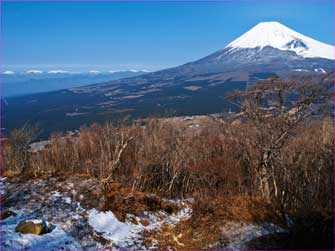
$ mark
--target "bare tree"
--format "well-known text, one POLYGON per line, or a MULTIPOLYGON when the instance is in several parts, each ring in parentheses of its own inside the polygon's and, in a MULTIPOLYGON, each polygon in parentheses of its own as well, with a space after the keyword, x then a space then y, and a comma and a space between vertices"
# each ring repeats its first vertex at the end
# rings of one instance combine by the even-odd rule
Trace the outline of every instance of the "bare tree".
POLYGON ((10 170, 19 173, 27 171, 30 165, 30 161, 31 153, 29 152, 30 144, 36 139, 38 135, 38 131, 37 127, 27 124, 22 127, 23 128, 14 129, 10 134, 6 142, 5 142, 2 154, 3 154, 4 168, 6 170, 10 170))
POLYGON ((257 177, 259 189, 263 197, 269 200, 273 197, 284 204, 287 193, 287 171, 283 162, 282 150, 287 141, 295 132, 298 125, 306 122, 308 118, 314 114, 318 114, 319 105, 323 98, 324 91, 320 85, 311 82, 305 79, 301 80, 282 80, 278 78, 272 78, 260 82, 246 91, 236 91, 230 96, 236 105, 240 107, 243 114, 249 122, 256 130, 255 145, 258 151, 258 163, 254 168, 257 177))
POLYGON ((122 128, 114 128, 111 124, 107 123, 104 127, 102 131, 99 139, 100 159, 100 170, 99 174, 100 176, 100 180, 103 186, 110 182, 114 175, 116 171, 120 166, 121 157, 128 145, 133 139, 133 136, 127 135, 127 131, 122 128))

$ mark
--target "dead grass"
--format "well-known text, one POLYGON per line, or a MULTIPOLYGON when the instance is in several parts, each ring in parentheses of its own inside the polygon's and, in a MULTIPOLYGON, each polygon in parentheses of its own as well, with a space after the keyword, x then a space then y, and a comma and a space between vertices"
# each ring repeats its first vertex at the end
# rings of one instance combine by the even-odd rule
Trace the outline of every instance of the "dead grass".
POLYGON ((19 176, 20 172, 12 170, 4 170, 2 174, 3 177, 14 177, 19 176))
POLYGON ((257 197, 239 196, 224 196, 211 201, 197 201, 193 206, 193 213, 190 219, 178 222, 176 225, 165 225, 158 231, 145 231, 143 234, 147 246, 152 246, 154 241, 158 241, 158 249, 169 249, 169 248, 186 250, 191 249, 202 249, 212 247, 221 242, 223 238, 222 227, 230 221, 251 223, 260 222, 271 222, 279 224, 283 224, 283 220, 277 213, 274 207, 262 199, 257 197))
POLYGON ((194 214, 200 216, 204 214, 208 214, 208 211, 202 209, 204 207, 198 204, 204 204, 204 203, 211 206, 210 213, 217 219, 221 221, 232 221, 255 222, 263 222, 267 221, 279 224, 283 223, 282 222, 282 218, 278 214, 278 212, 274 206, 266 201, 260 197, 254 197, 239 195, 234 196, 228 196, 220 197, 210 201, 200 202, 194 206, 194 214))
MULTIPOLYGON (((25 150, 31 140, 29 130, 14 132, 4 144, 3 153, 3 169, 5 176, 42 177, 52 175, 71 176, 80 175, 97 179, 102 186, 111 182, 123 184, 119 190, 107 190, 107 202, 97 203, 120 212, 119 218, 124 218, 124 212, 137 212, 143 209, 154 210, 162 207, 161 202, 151 201, 141 193, 153 194, 166 198, 182 198, 196 194, 202 194, 204 198, 214 194, 218 197, 248 194, 262 196, 272 201, 288 212, 305 210, 309 211, 318 208, 328 208, 333 212, 333 124, 330 118, 314 122, 310 125, 301 125, 288 141, 273 165, 275 171, 262 165, 269 134, 264 137, 258 133, 255 126, 246 120, 234 125, 218 118, 210 120, 203 117, 199 128, 195 130, 188 126, 199 123, 194 118, 154 120, 147 120, 144 126, 137 124, 127 126, 121 124, 117 126, 108 123, 81 128, 77 136, 54 134, 50 139, 50 144, 40 152, 34 153, 25 150), (263 177, 263 168, 274 175, 263 177), (133 208, 133 203, 139 203, 137 210, 133 208), (266 194, 263 187, 269 187, 266 194), (258 142, 263 142, 261 149, 258 142), (119 206, 124 202, 126 206, 119 206)), ((212 203, 203 206, 206 212, 211 212, 212 203)))
POLYGON ((142 212, 147 211, 153 212, 158 211, 164 211, 169 214, 176 213, 179 209, 178 205, 174 203, 167 201, 163 200, 156 196, 141 192, 135 191, 128 187, 124 187, 121 183, 114 183, 116 182, 110 184, 108 190, 105 195, 106 199, 105 204, 103 208, 105 210, 111 210, 116 216, 120 221, 124 221, 127 214, 133 214, 139 216, 142 212))

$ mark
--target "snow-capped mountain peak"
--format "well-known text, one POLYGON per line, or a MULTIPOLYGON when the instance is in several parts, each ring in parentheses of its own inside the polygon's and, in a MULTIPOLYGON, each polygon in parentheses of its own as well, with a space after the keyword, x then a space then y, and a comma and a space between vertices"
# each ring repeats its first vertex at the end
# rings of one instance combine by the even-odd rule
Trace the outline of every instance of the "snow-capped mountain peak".
POLYGON ((261 22, 241 36, 226 46, 225 49, 232 49, 230 50, 245 48, 259 48, 261 49, 267 46, 282 50, 295 52, 298 55, 307 58, 317 58, 317 57, 329 59, 334 59, 334 46, 323 43, 311 38, 301 34, 277 22, 261 22))

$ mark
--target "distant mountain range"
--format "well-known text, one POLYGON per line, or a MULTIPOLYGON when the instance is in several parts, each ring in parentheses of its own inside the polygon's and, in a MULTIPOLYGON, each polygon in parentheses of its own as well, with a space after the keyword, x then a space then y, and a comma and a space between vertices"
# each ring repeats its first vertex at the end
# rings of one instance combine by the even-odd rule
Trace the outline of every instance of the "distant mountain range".
POLYGON ((277 22, 264 22, 257 25, 222 49, 210 55, 196 61, 172 68, 145 74, 138 76, 109 81, 104 83, 72 88, 66 90, 7 99, 2 107, 4 111, 4 127, 11 128, 21 125, 26 122, 39 123, 46 133, 55 130, 75 129, 84 124, 114 120, 127 116, 135 118, 150 116, 173 115, 193 115, 227 111, 235 108, 225 97, 226 93, 234 89, 243 89, 259 80, 275 75, 285 77, 292 75, 323 74, 333 71, 334 63, 334 47, 305 36, 277 22))
POLYGON ((10 71, 5 71, 2 75, 2 96, 7 97, 21 95, 65 89, 91 84, 104 82, 117 79, 128 77, 138 76, 150 72, 145 70, 133 70, 102 72, 94 70, 82 73, 74 73, 62 70, 52 70, 45 72, 38 70, 28 70, 28 71, 17 73, 10 71))

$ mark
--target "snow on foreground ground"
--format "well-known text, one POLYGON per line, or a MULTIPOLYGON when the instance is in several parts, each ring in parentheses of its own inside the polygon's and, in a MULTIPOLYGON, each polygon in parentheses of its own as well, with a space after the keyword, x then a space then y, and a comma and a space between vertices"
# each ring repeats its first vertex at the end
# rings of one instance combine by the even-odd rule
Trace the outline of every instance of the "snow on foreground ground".
MULTIPOLYGON (((138 216, 127 214, 125 222, 120 221, 111 211, 101 211, 98 205, 102 202, 101 196, 96 196, 91 188, 98 185, 96 180, 77 177, 65 178, 52 178, 27 180, 23 181, 10 179, 2 179, 0 183, 2 189, 2 213, 9 210, 16 214, 1 221, 1 250, 91 250, 114 249, 157 249, 155 239, 151 242, 153 246, 146 246, 142 232, 149 230, 159 230, 164 226, 173 226, 179 222, 188 219, 192 213, 191 204, 187 201, 174 201, 181 209, 175 213, 169 214, 163 211, 150 212, 144 211, 138 216), (43 235, 23 234, 15 232, 15 228, 21 220, 46 220, 55 227, 51 232, 43 235)), ((280 227, 272 224, 247 224, 236 222, 231 222, 223 227, 223 233, 229 242, 220 246, 225 249, 244 249, 246 242, 263 235, 283 231, 280 227)))
MULTIPOLYGON (((164 212, 154 213, 144 212, 143 215, 148 220, 148 224, 146 227, 139 222, 141 221, 140 217, 135 217, 138 224, 134 224, 129 221, 121 222, 116 218, 112 212, 100 212, 94 209, 90 210, 88 222, 97 233, 98 232, 103 233, 103 237, 108 240, 110 240, 118 247, 140 248, 144 248, 141 234, 143 230, 149 230, 158 229, 164 224, 168 224, 170 225, 175 224, 181 220, 187 219, 191 214, 191 208, 185 207, 176 214, 169 215, 164 212)), ((128 218, 134 217, 130 214, 128 218)), ((151 249, 156 247, 146 247, 151 249)))
POLYGON ((31 250, 53 250, 68 249, 72 250, 77 249, 80 247, 73 237, 69 234, 64 231, 61 227, 57 227, 51 232, 43 235, 27 234, 22 234, 15 232, 15 228, 20 221, 25 218, 22 211, 16 211, 17 215, 8 218, 2 221, 2 237, 1 250, 20 250, 24 249, 31 250))
POLYGON ((228 222, 223 230, 223 235, 227 238, 231 240, 227 245, 221 245, 220 249, 231 250, 243 250, 248 249, 246 243, 256 238, 274 233, 280 233, 286 231, 280 227, 276 225, 271 223, 257 224, 251 224, 236 222, 228 222))

